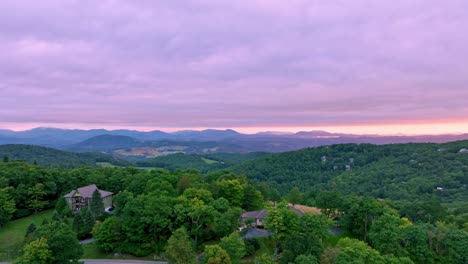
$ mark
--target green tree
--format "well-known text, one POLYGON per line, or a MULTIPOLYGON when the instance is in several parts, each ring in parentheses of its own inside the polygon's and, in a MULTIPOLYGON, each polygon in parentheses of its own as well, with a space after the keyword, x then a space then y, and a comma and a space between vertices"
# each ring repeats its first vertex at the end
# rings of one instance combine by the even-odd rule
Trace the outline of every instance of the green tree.
POLYGON ((402 255, 402 250, 400 246, 399 242, 401 235, 401 230, 400 226, 404 223, 397 215, 385 213, 372 223, 369 234, 370 241, 374 248, 379 251, 383 254, 387 254, 402 255))
POLYGON ((35 214, 42 209, 48 204, 48 201, 43 200, 47 193, 45 190, 45 186, 41 183, 36 183, 34 186, 29 188, 28 191, 28 195, 30 196, 29 203, 29 208, 34 211, 35 214))
POLYGON ((67 202, 64 197, 60 197, 57 202, 55 208, 59 215, 63 217, 67 217, 71 216, 72 212, 67 202))
POLYGON ((287 196, 288 201, 294 205, 303 203, 304 198, 304 194, 301 192, 300 192, 299 188, 295 187, 291 189, 287 196))
POLYGON ((204 251, 203 264, 230 264, 232 263, 229 255, 224 249, 217 245, 209 245, 211 246, 206 246, 204 251))
POLYGON ((206 204, 201 200, 194 198, 190 200, 183 196, 178 198, 178 203, 175 207, 176 213, 179 223, 185 223, 188 227, 190 234, 194 236, 196 245, 198 243, 198 239, 201 234, 202 229, 212 223, 215 216, 216 212, 212 206, 206 204))
POLYGON ((88 207, 87 209, 83 208, 80 213, 83 221, 83 224, 82 231, 85 235, 86 236, 90 234, 91 234, 93 228, 96 222, 95 217, 94 219, 93 215, 88 207))
POLYGON ((421 227, 416 225, 409 225, 402 230, 402 234, 401 236, 403 248, 408 252, 408 256, 416 263, 420 264, 427 263, 429 264, 434 262, 433 254, 432 253, 427 242, 427 235, 421 227))
POLYGON ((61 217, 55 209, 51 218, 52 221, 60 221, 58 222, 62 221, 62 218, 61 217))
POLYGON ((242 206, 242 202, 244 195, 244 191, 243 187, 239 181, 240 180, 234 179, 236 180, 223 180, 218 182, 216 186, 218 190, 218 198, 221 197, 227 199, 232 206, 240 207, 242 206))
POLYGON ((118 245, 123 241, 124 237, 122 231, 122 224, 119 218, 115 216, 108 217, 104 222, 97 222, 92 231, 93 237, 96 241, 98 247, 105 252, 112 252, 118 249, 118 245))
POLYGON ((370 247, 364 242, 355 239, 345 238, 341 238, 338 243, 340 250, 335 260, 337 264, 349 264, 347 263, 364 264, 370 263, 377 264, 385 264, 384 259, 379 252, 375 250, 370 247))
POLYGON ((298 214, 290 210, 286 202, 282 202, 276 206, 267 209, 267 215, 264 221, 265 228, 274 233, 277 240, 280 240, 289 234, 293 233, 297 229, 298 223, 298 214))
POLYGON ((26 236, 26 238, 31 236, 36 230, 37 228, 35 224, 33 223, 31 223, 28 227, 26 231, 25 238, 26 236))
POLYGON ((264 253, 264 254, 261 255, 255 258, 255 264, 275 264, 277 263, 273 257, 264 253))
POLYGON ((27 244, 23 249, 23 255, 14 263, 21 264, 45 264, 54 263, 53 254, 49 247, 48 242, 46 238, 40 238, 27 244))
POLYGON ((70 263, 74 263, 78 264, 78 261, 81 257, 83 253, 83 250, 76 237, 76 234, 72 231, 71 227, 66 224, 62 222, 54 222, 56 221, 43 225, 42 225, 36 230, 35 235, 36 238, 43 238, 47 239, 47 243, 50 250, 52 251, 53 261, 48 263, 57 264, 70 263))
POLYGON ((197 263, 196 253, 194 249, 193 245, 187 232, 184 228, 178 228, 169 239, 165 252, 170 264, 193 264, 197 263))
POLYGON ((76 233, 77 237, 81 239, 82 238, 85 236, 84 223, 84 221, 81 213, 78 212, 74 214, 74 216, 72 224, 73 231, 76 233))
POLYGON ((115 212, 116 214, 120 214, 127 203, 129 201, 134 198, 134 197, 133 193, 126 190, 119 192, 118 194, 113 197, 113 202, 115 206, 115 212))
POLYGON ((9 162, 9 157, 6 155, 4 155, 3 158, 3 162, 5 163, 9 162))
POLYGON ((328 218, 333 218, 337 216, 338 214, 338 210, 342 205, 342 198, 341 194, 337 191, 325 191, 319 193, 316 198, 316 203, 318 208, 320 208, 322 213, 328 218))
POLYGON ((295 259, 294 264, 319 264, 318 260, 316 256, 308 255, 300 255, 295 259))
POLYGON ((446 244, 448 249, 448 258, 447 258, 450 263, 468 263, 468 233, 462 230, 453 230, 448 232, 446 240, 446 244))
POLYGON ((219 246, 225 250, 229 255, 231 259, 232 263, 237 264, 241 263, 241 259, 246 255, 246 249, 244 241, 239 235, 236 231, 235 233, 233 233, 228 236, 222 238, 219 244, 219 246))
POLYGON ((0 227, 1 227, 7 222, 10 220, 13 214, 16 210, 15 206, 15 202, 13 198, 10 194, 10 192, 14 189, 11 187, 8 187, 0 189, 0 227))
POLYGON ((243 208, 248 211, 252 211, 257 210, 263 208, 263 205, 264 199, 260 191, 256 190, 254 186, 250 185, 246 185, 244 189, 244 194, 242 208, 243 208))
POLYGON ((104 210, 104 205, 103 200, 99 191, 97 190, 95 190, 92 195, 92 198, 89 207, 91 211, 91 212, 95 219, 101 219, 105 211, 104 210))

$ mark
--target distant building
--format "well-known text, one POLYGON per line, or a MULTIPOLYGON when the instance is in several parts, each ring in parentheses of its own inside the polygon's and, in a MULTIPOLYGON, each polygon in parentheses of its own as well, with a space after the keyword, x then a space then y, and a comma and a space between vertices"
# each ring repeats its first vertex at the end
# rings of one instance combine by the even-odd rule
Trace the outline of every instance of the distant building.
POLYGON ((259 211, 254 211, 246 212, 241 215, 242 222, 244 223, 248 222, 249 219, 253 220, 253 226, 258 227, 263 227, 263 220, 265 219, 267 211, 265 210, 267 209, 263 209, 259 211))
POLYGON ((463 148, 459 150, 459 153, 468 153, 468 149, 464 148, 463 148))
MULTIPOLYGON (((267 213, 267 209, 263 209, 259 211, 252 211, 246 212, 241 215, 241 220, 244 225, 241 229, 246 228, 249 223, 249 221, 253 221, 251 223, 252 227, 258 227, 263 228, 264 226, 264 222, 263 222, 266 217, 267 213)), ((288 206, 290 210, 294 211, 295 212, 299 215, 304 215, 302 214, 307 213, 320 214, 320 210, 316 208, 302 205, 295 205, 289 204, 288 206)))
POLYGON ((80 210, 80 209, 88 206, 91 202, 94 191, 98 190, 103 200, 105 210, 112 207, 112 194, 114 193, 102 190, 99 190, 95 184, 91 185, 85 186, 72 191, 65 195, 64 197, 72 210, 80 210))

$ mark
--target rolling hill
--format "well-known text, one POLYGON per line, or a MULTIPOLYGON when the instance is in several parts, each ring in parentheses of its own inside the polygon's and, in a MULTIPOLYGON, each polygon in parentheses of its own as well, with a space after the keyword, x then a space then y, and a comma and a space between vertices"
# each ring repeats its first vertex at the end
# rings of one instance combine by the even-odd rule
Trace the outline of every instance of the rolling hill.
POLYGON ((344 144, 303 149, 296 151, 268 155, 230 168, 234 172, 245 174, 250 179, 256 182, 265 182, 283 193, 287 193, 291 188, 296 187, 305 192, 328 190, 338 190, 343 193, 350 194, 368 195, 377 198, 389 198, 393 200, 406 200, 436 197, 443 201, 468 201, 468 149, 468 141, 459 141, 443 144, 424 143, 416 144, 400 144, 382 145, 360 144, 344 144))
POLYGON ((128 162, 102 153, 75 153, 39 146, 29 145, 12 144, 8 145, 0 145, 0 157, 8 157, 9 161, 18 160, 23 160, 32 163, 36 163, 42 166, 62 167, 69 168, 83 166, 95 166, 99 163, 108 163, 117 166, 127 166, 132 165, 128 162))

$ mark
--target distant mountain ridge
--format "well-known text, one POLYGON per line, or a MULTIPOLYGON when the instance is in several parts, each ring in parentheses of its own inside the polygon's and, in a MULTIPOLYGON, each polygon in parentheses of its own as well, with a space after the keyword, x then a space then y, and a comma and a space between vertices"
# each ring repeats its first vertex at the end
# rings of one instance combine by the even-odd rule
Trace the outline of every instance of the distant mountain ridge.
POLYGON ((125 129, 117 130, 94 129, 90 130, 47 128, 36 128, 30 130, 17 132, 9 130, 0 130, 0 144, 27 144, 44 146, 81 152, 89 151, 110 153, 112 151, 120 149, 129 152, 141 152, 140 148, 150 148, 149 152, 155 152, 168 149, 167 153, 171 154, 181 152, 195 154, 223 153, 268 152, 280 152, 296 150, 301 148, 348 143, 390 144, 399 143, 441 143, 468 139, 468 134, 454 135, 389 136, 371 135, 359 135, 340 133, 332 133, 325 131, 301 131, 296 133, 276 132, 260 132, 256 134, 243 134, 231 129, 222 130, 210 129, 198 131, 194 130, 187 130, 168 133, 158 130, 146 132, 125 129))

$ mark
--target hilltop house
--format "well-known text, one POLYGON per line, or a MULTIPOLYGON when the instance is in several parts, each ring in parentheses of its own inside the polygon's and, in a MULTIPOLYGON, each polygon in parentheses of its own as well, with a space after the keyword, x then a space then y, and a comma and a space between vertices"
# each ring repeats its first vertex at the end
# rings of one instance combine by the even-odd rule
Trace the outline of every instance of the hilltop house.
MULTIPOLYGON (((254 227, 264 227, 264 222, 263 222, 267 214, 267 209, 263 209, 259 211, 254 211, 246 212, 241 215, 241 220, 244 225, 241 229, 246 228, 250 221, 251 225, 254 227)), ((289 204, 288 206, 291 211, 295 212, 299 215, 304 215, 302 214, 307 213, 320 214, 320 210, 317 209, 317 208, 300 205, 295 205, 289 204)))
POLYGON ((102 190, 99 190, 95 184, 85 186, 72 191, 65 195, 64 197, 67 202, 72 210, 80 210, 81 208, 86 207, 91 203, 93 193, 97 190, 101 195, 104 204, 104 208, 107 210, 112 207, 112 194, 114 193, 102 190))

